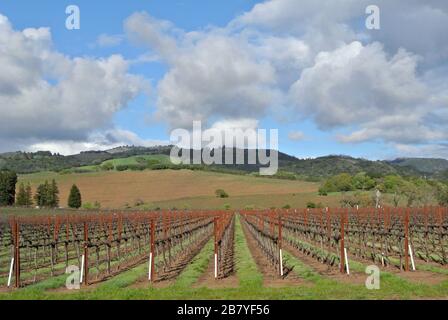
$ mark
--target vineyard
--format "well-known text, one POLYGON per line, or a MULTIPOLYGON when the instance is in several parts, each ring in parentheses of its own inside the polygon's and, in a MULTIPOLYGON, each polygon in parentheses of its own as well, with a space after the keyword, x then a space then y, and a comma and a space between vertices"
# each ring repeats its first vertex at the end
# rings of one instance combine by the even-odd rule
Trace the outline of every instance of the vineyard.
MULTIPOLYGON (((270 275, 283 287, 306 287, 308 282, 317 287, 321 283, 314 279, 318 276, 335 282, 335 286, 347 283, 361 287, 365 266, 375 265, 394 277, 411 281, 413 275, 434 274, 438 280, 437 292, 448 298, 448 209, 440 207, 419 208, 305 209, 230 212, 226 211, 97 212, 83 213, 61 212, 56 215, 0 216, 0 293, 13 294, 59 277, 66 278, 71 271, 76 273, 74 284, 79 284, 81 291, 102 284, 131 272, 136 274, 134 282, 145 283, 149 286, 174 283, 202 258, 205 266, 199 271, 214 281, 207 284, 212 288, 218 283, 237 276, 243 282, 245 260, 252 261, 253 271, 266 279, 270 275), (206 266, 212 266, 212 273, 206 266)), ((65 282, 54 289, 65 289, 65 282)), ((197 274, 195 281, 202 275, 197 274)))

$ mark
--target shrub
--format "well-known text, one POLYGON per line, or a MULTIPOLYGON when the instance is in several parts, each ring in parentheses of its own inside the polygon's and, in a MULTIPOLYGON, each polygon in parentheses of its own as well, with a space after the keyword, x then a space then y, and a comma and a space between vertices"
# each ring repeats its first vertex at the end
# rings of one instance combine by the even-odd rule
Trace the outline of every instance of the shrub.
POLYGON ((101 164, 101 169, 105 171, 109 171, 114 170, 115 167, 114 166, 112 162, 108 162, 104 163, 102 166, 101 164))
POLYGON ((161 164, 159 160, 155 159, 149 159, 147 162, 147 164, 148 168, 152 168, 154 166, 159 165, 161 164))
POLYGON ((312 209, 317 208, 317 205, 313 202, 308 202, 307 204, 307 208, 312 209))
POLYGON ((371 190, 375 187, 376 183, 375 180, 370 177, 364 173, 359 173, 353 177, 353 185, 355 189, 364 190, 371 190))
POLYGON ((444 187, 442 186, 443 185, 439 186, 436 194, 437 200, 439 205, 443 206, 447 206, 448 204, 448 188, 444 187))
POLYGON ((326 181, 320 189, 319 191, 322 195, 324 193, 335 192, 343 192, 352 191, 356 188, 353 185, 352 177, 348 174, 347 173, 344 173, 337 175, 330 178, 326 181))
POLYGON ((231 209, 231 205, 229 204, 224 204, 224 209, 226 210, 230 210, 231 209))
POLYGON ((74 184, 71 189, 70 194, 68 200, 68 204, 69 208, 73 208, 78 209, 82 206, 82 200, 80 191, 78 187, 74 184))
POLYGON ((288 203, 287 205, 283 206, 283 209, 291 209, 291 207, 288 203))
POLYGON ((137 171, 142 171, 146 169, 147 168, 146 165, 140 164, 131 164, 127 166, 128 168, 128 170, 137 171))
POLYGON ((127 165, 118 165, 114 168, 118 171, 125 171, 129 169, 129 166, 127 165))
POLYGON ((215 191, 215 195, 219 198, 229 198, 229 196, 224 190, 220 189, 219 189, 215 191))
POLYGON ((393 175, 389 175, 389 176, 384 177, 383 182, 379 187, 380 191, 386 193, 393 193, 401 191, 401 189, 405 186, 406 182, 402 177, 393 175))
POLYGON ((88 210, 97 210, 101 208, 101 204, 97 201, 96 200, 94 204, 93 204, 89 202, 84 203, 82 206, 83 209, 88 210))
POLYGON ((169 169, 169 166, 165 164, 157 164, 153 165, 149 168, 152 170, 165 170, 169 169))

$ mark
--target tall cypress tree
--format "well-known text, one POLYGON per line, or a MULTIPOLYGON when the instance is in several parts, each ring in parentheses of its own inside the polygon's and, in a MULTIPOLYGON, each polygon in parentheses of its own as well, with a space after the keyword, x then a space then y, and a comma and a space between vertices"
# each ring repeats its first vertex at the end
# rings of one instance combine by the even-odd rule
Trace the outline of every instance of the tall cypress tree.
POLYGON ((26 195, 26 204, 24 204, 28 207, 31 207, 33 205, 32 194, 32 189, 30 183, 28 183, 26 187, 25 193, 26 195))
POLYGON ((23 181, 21 184, 20 182, 18 193, 17 192, 16 205, 19 206, 23 206, 21 207, 27 206, 26 192, 25 187, 23 181))
POLYGON ((37 206, 42 207, 46 206, 46 203, 47 191, 44 184, 42 184, 38 186, 34 197, 35 203, 37 206))
POLYGON ((80 191, 78 187, 74 184, 71 189, 70 194, 68 200, 68 206, 71 208, 79 209, 82 205, 82 200, 80 191))
POLYGON ((56 181, 53 179, 51 184, 49 188, 50 190, 51 198, 50 196, 49 206, 53 208, 55 208, 59 207, 59 190, 56 181))
POLYGON ((6 170, 2 170, 0 173, 0 206, 9 206, 14 205, 16 192, 17 174, 14 172, 6 170))

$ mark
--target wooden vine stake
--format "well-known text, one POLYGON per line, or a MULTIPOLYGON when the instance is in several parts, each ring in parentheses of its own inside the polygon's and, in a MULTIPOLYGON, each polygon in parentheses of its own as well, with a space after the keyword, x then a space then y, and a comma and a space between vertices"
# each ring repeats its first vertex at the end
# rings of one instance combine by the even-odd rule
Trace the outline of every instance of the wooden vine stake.
POLYGON ((20 225, 19 223, 16 219, 14 222, 14 244, 15 248, 14 252, 15 282, 15 286, 16 288, 20 288, 20 225))
POLYGON ((410 211, 409 207, 406 211, 405 215, 404 224, 404 229, 405 237, 404 241, 405 257, 405 271, 410 271, 409 264, 409 252, 410 254, 409 247, 409 223, 410 211))
POLYGON ((341 259, 340 264, 340 272, 343 273, 347 270, 345 270, 346 264, 346 258, 345 239, 345 218, 344 211, 341 210, 340 220, 341 228, 340 233, 341 231, 340 240, 340 255, 341 259))

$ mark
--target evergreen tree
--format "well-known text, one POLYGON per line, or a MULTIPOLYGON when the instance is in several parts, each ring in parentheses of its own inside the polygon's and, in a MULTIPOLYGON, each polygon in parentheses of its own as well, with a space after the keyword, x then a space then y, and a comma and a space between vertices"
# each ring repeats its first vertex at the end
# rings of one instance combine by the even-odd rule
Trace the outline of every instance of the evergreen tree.
POLYGON ((25 193, 26 197, 25 195, 26 200, 25 204, 27 207, 31 207, 33 205, 32 194, 32 189, 30 183, 28 183, 26 187, 25 193))
POLYGON ((43 186, 43 190, 44 196, 42 201, 43 205, 42 206, 46 207, 50 207, 50 204, 52 200, 52 194, 50 189, 50 185, 47 180, 46 180, 43 186))
POLYGON ((53 178, 51 185, 50 186, 50 191, 51 197, 49 202, 49 206, 53 208, 55 208, 59 207, 59 190, 56 182, 53 178))
POLYGON ((82 202, 81 195, 79 188, 74 184, 71 189, 70 194, 68 200, 68 205, 70 208, 74 208, 78 209, 82 206, 82 202))
POLYGON ((21 207, 27 206, 26 192, 25 187, 23 183, 20 183, 18 193, 17 192, 16 205, 19 206, 23 206, 21 207))
POLYGON ((47 200, 46 202, 47 194, 46 186, 43 184, 42 184, 38 186, 34 197, 36 205, 40 207, 42 207, 46 206, 47 200))
POLYGON ((16 192, 17 174, 14 172, 6 170, 2 170, 0 173, 0 206, 9 206, 14 205, 16 192))

